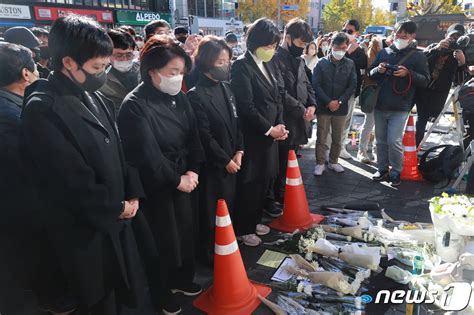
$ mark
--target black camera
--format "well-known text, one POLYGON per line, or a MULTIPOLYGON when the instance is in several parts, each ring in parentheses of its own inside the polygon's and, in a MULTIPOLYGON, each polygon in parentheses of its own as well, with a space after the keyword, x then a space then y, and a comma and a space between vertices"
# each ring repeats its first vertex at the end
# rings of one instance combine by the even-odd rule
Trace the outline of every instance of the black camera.
POLYGON ((392 76, 394 72, 399 70, 399 66, 390 64, 386 64, 383 66, 387 69, 386 70, 385 74, 389 76, 392 76))
POLYGON ((468 47, 470 42, 470 37, 466 35, 462 36, 460 36, 457 41, 453 40, 451 41, 449 46, 447 49, 443 49, 441 50, 443 54, 449 54, 451 53, 455 50, 462 50, 468 47))

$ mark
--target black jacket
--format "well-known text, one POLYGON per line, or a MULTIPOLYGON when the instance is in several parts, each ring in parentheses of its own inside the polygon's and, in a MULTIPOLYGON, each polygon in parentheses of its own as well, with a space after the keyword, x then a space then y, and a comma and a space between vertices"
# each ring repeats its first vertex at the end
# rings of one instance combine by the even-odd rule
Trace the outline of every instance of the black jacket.
MULTIPOLYGON (((22 160, 28 168, 28 173, 34 181, 39 196, 39 203, 31 206, 38 206, 42 215, 41 220, 48 234, 49 241, 56 254, 70 286, 81 304, 91 306, 99 302, 107 291, 110 284, 105 279, 113 277, 120 294, 124 294, 124 303, 135 304, 138 297, 142 295, 145 283, 135 239, 130 220, 118 220, 123 208, 122 201, 144 196, 142 187, 137 172, 125 163, 113 112, 113 104, 97 93, 89 94, 95 100, 99 113, 95 117, 85 104, 87 95, 62 73, 57 72, 51 74, 48 80, 39 80, 32 85, 25 96, 25 104, 21 118, 21 150, 22 160)), ((136 216, 142 216, 140 210, 136 216)))
POLYGON ((333 62, 331 59, 331 54, 318 61, 313 73, 313 87, 315 91, 318 104, 318 114, 322 114, 338 116, 343 116, 348 114, 348 101, 354 93, 354 91, 357 85, 357 77, 354 62, 346 57, 337 62, 333 62), (340 107, 336 112, 331 112, 327 106, 333 100, 338 100, 342 103, 340 107))
POLYGON ((142 204, 142 208, 153 231, 156 243, 165 266, 177 268, 185 261, 193 258, 193 252, 195 220, 191 195, 178 190, 181 178, 187 171, 193 171, 199 174, 201 165, 204 161, 204 154, 200 140, 194 112, 185 94, 181 92, 174 97, 161 92, 148 83, 142 83, 125 98, 118 119, 118 123, 123 141, 125 155, 128 163, 139 170, 147 198, 142 204))
POLYGON ((265 135, 271 127, 280 124, 284 124, 282 103, 280 90, 278 85, 275 66, 271 62, 263 64, 270 76, 271 84, 266 78, 257 65, 250 53, 248 52, 233 62, 231 73, 231 86, 237 101, 237 110, 240 117, 245 147, 245 154, 241 171, 240 170, 243 182, 253 181, 258 179, 275 177, 278 173, 278 146, 271 136, 265 135))
POLYGON ((310 130, 310 122, 304 121, 303 116, 308 106, 316 106, 315 94, 305 70, 305 62, 301 57, 295 58, 286 49, 279 47, 273 61, 276 67, 277 72, 280 77, 278 81, 284 85, 281 88, 282 93, 283 111, 283 117, 286 127, 289 131, 288 139, 282 142, 283 145, 299 145, 306 144, 309 137, 311 137, 310 130))
POLYGON ((196 115, 200 137, 206 156, 206 163, 201 173, 200 188, 200 209, 201 220, 205 229, 213 228, 215 224, 215 210, 218 199, 225 199, 231 212, 233 208, 236 188, 236 175, 227 172, 226 167, 237 151, 244 151, 243 139, 236 107, 235 98, 228 83, 224 82, 217 83, 202 75, 194 88, 187 93, 196 115))
POLYGON ((359 47, 351 53, 353 54, 346 53, 346 57, 352 60, 354 63, 356 71, 357 79, 357 86, 355 92, 355 97, 359 96, 361 89, 362 82, 363 78, 362 77, 361 70, 365 70, 367 67, 367 56, 364 50, 360 47, 359 47))
POLYGON ((397 65, 408 52, 416 48, 416 44, 411 44, 410 46, 400 51, 393 46, 381 50, 376 57, 369 70, 369 78, 377 81, 381 87, 377 101, 376 109, 384 111, 410 111, 413 106, 413 99, 416 88, 426 88, 430 77, 426 57, 422 51, 416 51, 402 64, 410 70, 410 75, 402 78, 379 73, 377 68, 380 63, 387 63, 393 65, 397 65), (410 87, 405 94, 400 92, 410 87))

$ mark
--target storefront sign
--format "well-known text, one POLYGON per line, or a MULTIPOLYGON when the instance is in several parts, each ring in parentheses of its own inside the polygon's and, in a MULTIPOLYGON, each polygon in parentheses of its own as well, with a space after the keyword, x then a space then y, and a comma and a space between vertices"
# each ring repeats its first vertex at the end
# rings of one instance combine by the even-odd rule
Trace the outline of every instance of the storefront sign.
POLYGON ((156 12, 144 11, 117 10, 116 11, 116 19, 117 23, 131 25, 146 25, 151 21, 156 20, 163 19, 170 23, 171 21, 171 14, 161 14, 156 12))
POLYGON ((31 19, 31 17, 30 10, 28 6, 18 5, 0 4, 0 18, 13 19, 31 19))
POLYGON ((34 9, 36 20, 55 20, 58 18, 66 16, 71 14, 75 14, 89 17, 100 23, 113 23, 113 16, 112 11, 106 10, 87 10, 71 8, 61 8, 45 7, 35 6, 34 9))

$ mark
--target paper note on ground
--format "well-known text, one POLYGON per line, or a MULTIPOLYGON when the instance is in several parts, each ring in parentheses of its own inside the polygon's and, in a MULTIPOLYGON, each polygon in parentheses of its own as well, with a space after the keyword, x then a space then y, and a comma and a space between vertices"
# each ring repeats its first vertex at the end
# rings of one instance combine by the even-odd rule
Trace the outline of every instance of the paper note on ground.
POLYGON ((258 261, 258 264, 272 268, 277 268, 281 263, 286 256, 286 254, 281 253, 269 250, 265 250, 265 251, 258 261))
POLYGON ((287 266, 291 266, 297 268, 297 265, 295 261, 289 257, 286 257, 272 277, 271 280, 279 282, 285 282, 292 278, 292 274, 288 273, 287 269, 287 266))

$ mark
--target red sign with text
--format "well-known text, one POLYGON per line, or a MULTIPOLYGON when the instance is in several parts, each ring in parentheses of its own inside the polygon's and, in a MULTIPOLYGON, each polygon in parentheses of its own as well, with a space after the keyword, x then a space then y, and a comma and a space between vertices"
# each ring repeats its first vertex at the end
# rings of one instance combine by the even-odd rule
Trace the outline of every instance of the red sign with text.
POLYGON ((113 15, 112 11, 106 10, 87 10, 71 8, 62 8, 48 7, 34 6, 34 9, 36 20, 45 20, 49 21, 72 14, 75 14, 89 17, 100 23, 113 23, 113 15))

